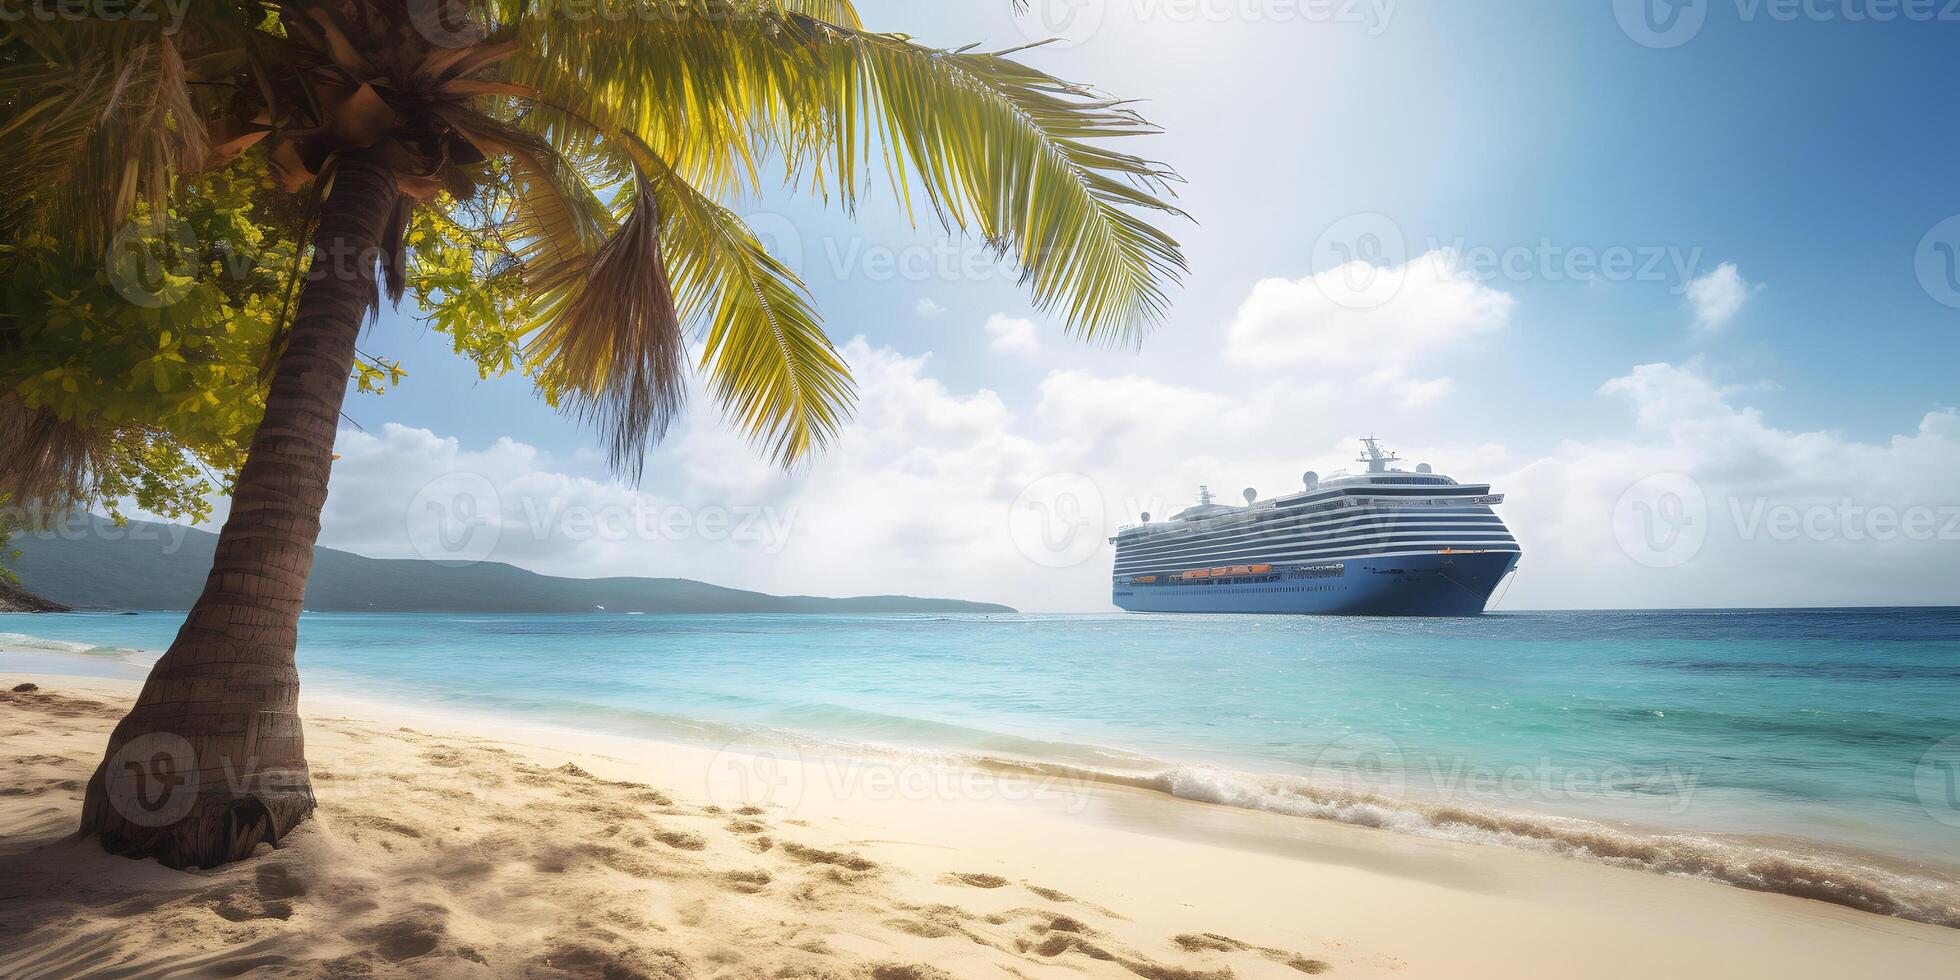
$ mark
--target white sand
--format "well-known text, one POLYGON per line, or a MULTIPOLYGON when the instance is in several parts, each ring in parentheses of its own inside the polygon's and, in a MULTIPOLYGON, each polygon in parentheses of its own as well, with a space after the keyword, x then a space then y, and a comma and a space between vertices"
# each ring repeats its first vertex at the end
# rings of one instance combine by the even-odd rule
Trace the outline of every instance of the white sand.
POLYGON ((33 680, 37 695, 0 694, 0 977, 86 973, 232 975, 795 977, 1295 977, 1315 971, 1338 977, 1960 977, 1960 932, 1817 903, 1510 850, 1407 837, 1347 825, 1217 807, 1103 785, 1037 783, 934 763, 747 753, 553 730, 312 697, 303 704, 320 811, 274 852, 212 872, 186 873, 110 856, 71 837, 85 781, 134 685, 97 679, 7 674, 0 689, 33 680))

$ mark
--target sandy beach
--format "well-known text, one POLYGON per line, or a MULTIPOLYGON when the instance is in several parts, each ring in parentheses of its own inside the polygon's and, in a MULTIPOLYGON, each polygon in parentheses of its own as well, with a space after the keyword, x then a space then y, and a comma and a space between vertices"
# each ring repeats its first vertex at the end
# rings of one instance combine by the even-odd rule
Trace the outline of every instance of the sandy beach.
POLYGON ((303 702, 319 812, 277 848, 239 865, 188 874, 112 856, 72 836, 85 781, 135 685, 96 678, 14 674, 0 682, 38 684, 32 693, 0 693, 0 881, 0 975, 867 977, 1657 977, 1953 976, 1960 968, 1960 932, 1805 900, 1507 850, 1184 801, 1116 786, 1045 781, 896 757, 816 758, 588 734, 316 696, 303 702))

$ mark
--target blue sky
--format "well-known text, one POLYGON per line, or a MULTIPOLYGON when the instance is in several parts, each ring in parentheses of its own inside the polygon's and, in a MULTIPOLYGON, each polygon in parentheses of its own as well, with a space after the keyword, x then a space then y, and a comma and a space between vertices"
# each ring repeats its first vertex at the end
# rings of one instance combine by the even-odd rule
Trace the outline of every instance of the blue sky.
MULTIPOLYGON (((1956 496, 1937 485, 1955 466, 1942 412, 1956 402, 1960 314, 1920 286, 1914 251, 1939 221, 1960 212, 1950 66, 1960 22, 1845 20, 1884 4, 1814 3, 1787 20, 1769 0, 1700 0, 1701 29, 1675 48, 1650 48, 1621 28, 1613 4, 1398 2, 1328 21, 1284 0, 1052 0, 1019 20, 1001 3, 861 2, 866 23, 946 45, 1014 46, 1077 13, 1062 42, 1024 55, 1054 73, 1136 99, 1165 133, 1136 146, 1182 172, 1181 200, 1197 221, 1173 223, 1193 266, 1167 320, 1136 350, 1086 348, 1033 310, 1009 274, 880 275, 875 257, 937 255, 946 240, 929 220, 916 230, 888 199, 869 199, 854 218, 784 193, 738 204, 802 269, 835 337, 886 377, 926 381, 932 403, 986 415, 1015 445, 922 467, 877 435, 942 451, 971 431, 863 426, 843 456, 786 478, 764 473, 719 436, 705 404, 649 468, 644 495, 806 509, 798 526, 837 521, 772 554, 672 546, 503 549, 495 555, 561 573, 677 574, 788 591, 934 591, 1072 610, 1106 602, 1107 553, 1063 569, 1017 567, 999 531, 1021 485, 1047 472, 1084 473, 1103 491, 1114 523, 1119 498, 1180 500, 1199 479, 1233 487, 1328 463, 1370 428, 1466 480, 1515 476, 1509 520, 1568 526, 1576 490, 1544 474, 1583 459, 1641 459, 1687 472, 1731 518, 1764 498, 1802 510, 1831 499, 1938 510, 1956 496), (1326 273, 1329 230, 1355 214, 1400 236, 1405 262, 1444 248, 1447 288, 1423 306, 1407 286, 1372 320, 1297 302, 1281 285, 1326 273), (889 505, 846 519, 853 487, 902 483, 935 465, 965 466, 991 489, 939 514, 960 527, 876 540, 905 554, 850 551, 842 526, 890 514, 889 505), (1185 404, 1231 437, 1153 435, 1148 421, 1185 404), (1560 263, 1571 256, 1630 256, 1637 271, 1573 278, 1560 263), (1000 560, 1000 571, 972 579, 921 570, 1000 560), (1689 283, 1714 272, 1715 321, 1703 314, 1689 283), (1334 330, 1339 349, 1297 342, 1288 331, 1334 330), (839 578, 825 569, 838 560, 891 569, 839 578), (1082 392, 1108 392, 1112 405, 1085 408, 1082 392), (1829 467, 1877 469, 1839 480, 1829 467)), ((1843 549, 1881 569, 1907 558, 1897 581, 1726 588, 1707 602, 1951 601, 1920 576, 1951 571, 1960 542, 1931 537, 1891 549, 1813 535, 1791 548, 1724 537, 1711 523, 1712 550, 1675 569, 1541 547, 1555 573, 1535 582, 1529 556, 1516 588, 1543 605, 1685 604, 1764 561, 1844 565, 1843 549)), ((403 360, 411 380, 386 397, 349 399, 348 413, 379 447, 390 423, 449 440, 462 458, 507 438, 535 449, 533 469, 605 485, 591 436, 534 401, 522 381, 482 381, 406 313, 386 316, 363 348, 403 360)), ((386 552, 387 528, 337 524, 331 507, 325 542, 386 552)), ((1629 469, 1592 488, 1607 508, 1646 473, 1629 469)), ((866 395, 901 419, 934 414, 879 387, 866 395)), ((921 477, 919 493, 954 494, 921 477)))

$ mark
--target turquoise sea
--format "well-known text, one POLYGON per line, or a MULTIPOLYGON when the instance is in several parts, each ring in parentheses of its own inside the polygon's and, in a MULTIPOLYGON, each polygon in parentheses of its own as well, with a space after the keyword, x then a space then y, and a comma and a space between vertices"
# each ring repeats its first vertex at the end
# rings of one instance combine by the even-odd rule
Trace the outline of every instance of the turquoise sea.
MULTIPOLYGON (((892 749, 1140 785, 1181 797, 1518 847, 1813 897, 1960 926, 1960 609, 1504 613, 1452 620, 1155 616, 505 616, 307 614, 298 659, 309 689, 649 736, 723 742, 787 742, 844 752, 892 749)), ((89 672, 137 678, 173 636, 182 614, 16 616, 0 620, 0 672, 89 672)))

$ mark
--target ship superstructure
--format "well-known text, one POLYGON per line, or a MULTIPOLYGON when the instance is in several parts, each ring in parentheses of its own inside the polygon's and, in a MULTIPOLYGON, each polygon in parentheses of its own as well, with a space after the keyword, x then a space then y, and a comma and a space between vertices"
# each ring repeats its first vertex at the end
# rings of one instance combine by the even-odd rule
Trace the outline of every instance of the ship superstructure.
POLYGON ((1325 480, 1308 471, 1299 491, 1263 500, 1247 488, 1242 506, 1216 503, 1208 488, 1201 488, 1198 503, 1165 520, 1126 526, 1114 536, 1113 602, 1125 610, 1157 612, 1342 614, 1365 615, 1476 615, 1483 611, 1493 592, 1519 562, 1521 548, 1492 508, 1504 500, 1486 484, 1462 484, 1422 463, 1409 472, 1392 466, 1401 461, 1372 437, 1364 439, 1363 472, 1330 474, 1325 480))

